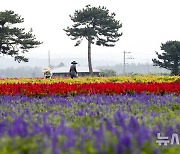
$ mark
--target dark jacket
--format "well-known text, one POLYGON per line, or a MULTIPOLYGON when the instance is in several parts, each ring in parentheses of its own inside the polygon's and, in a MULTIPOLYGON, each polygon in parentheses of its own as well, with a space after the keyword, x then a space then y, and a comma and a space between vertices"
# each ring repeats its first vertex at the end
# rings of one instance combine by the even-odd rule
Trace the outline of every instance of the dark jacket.
POLYGON ((71 77, 76 77, 77 75, 76 65, 74 64, 72 65, 71 65, 70 69, 69 73, 70 72, 71 77))

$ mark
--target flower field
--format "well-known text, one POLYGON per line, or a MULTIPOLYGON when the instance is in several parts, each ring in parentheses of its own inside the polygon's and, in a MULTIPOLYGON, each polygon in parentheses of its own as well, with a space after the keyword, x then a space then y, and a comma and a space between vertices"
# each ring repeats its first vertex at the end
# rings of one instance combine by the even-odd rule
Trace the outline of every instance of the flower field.
POLYGON ((25 153, 52 154, 66 153, 79 154, 83 153, 86 154, 96 153, 119 154, 135 154, 139 153, 148 154, 156 154, 160 153, 171 154, 177 154, 180 150, 179 142, 180 138, 180 81, 178 77, 148 76, 138 76, 134 77, 115 77, 107 78, 103 77, 98 78, 94 77, 78 78, 74 80, 67 78, 47 79, 0 79, 0 154, 14 154, 25 153), (157 133, 160 133, 162 137, 168 137, 169 141, 168 145, 158 145, 157 138, 157 133), (172 134, 176 134, 179 138, 172 140, 172 134))
POLYGON ((5 84, 10 83, 32 83, 49 84, 62 82, 71 84, 74 83, 92 83, 111 82, 115 83, 130 82, 140 82, 144 83, 151 82, 156 82, 160 83, 165 82, 180 82, 180 80, 179 76, 156 76, 148 75, 140 76, 136 75, 138 76, 125 76, 107 77, 80 77, 72 79, 70 78, 61 78, 47 79, 41 78, 37 79, 29 78, 21 78, 20 80, 17 78, 0 78, 0 84, 5 83, 5 84))

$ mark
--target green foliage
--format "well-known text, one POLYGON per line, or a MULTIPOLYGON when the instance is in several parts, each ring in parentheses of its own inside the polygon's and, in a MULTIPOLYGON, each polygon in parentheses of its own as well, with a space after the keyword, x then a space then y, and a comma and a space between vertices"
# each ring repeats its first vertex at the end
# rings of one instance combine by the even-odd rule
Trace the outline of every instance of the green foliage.
POLYGON ((83 37, 84 37, 88 40, 89 37, 91 37, 92 43, 96 42, 97 45, 110 46, 114 46, 114 43, 119 40, 119 37, 123 34, 118 32, 119 28, 123 27, 122 26, 122 24, 118 21, 114 19, 115 15, 115 13, 113 13, 109 14, 109 10, 104 7, 92 7, 89 5, 87 5, 84 9, 80 10, 76 10, 73 17, 70 15, 71 20, 75 23, 74 24, 71 29, 69 26, 68 28, 63 30, 65 30, 68 36, 72 36, 72 40, 78 40, 76 44, 77 45, 79 45, 81 42, 83 37))
POLYGON ((3 12, 0 12, 0 54, 7 55, 14 57, 15 61, 22 62, 20 61, 28 62, 28 59, 23 56, 22 54, 29 51, 29 49, 34 48, 41 44, 41 42, 37 41, 35 35, 32 34, 32 28, 29 32, 25 32, 25 29, 23 28, 14 27, 13 25, 17 24, 18 23, 23 23, 24 21, 24 19, 20 16, 19 15, 14 13, 14 11, 7 11, 7 10, 3 12))
POLYGON ((180 73, 180 41, 167 41, 167 42, 161 45, 161 50, 165 51, 161 54, 160 55, 157 51, 156 53, 158 57, 159 60, 155 59, 152 59, 153 62, 155 66, 158 66, 162 68, 167 68, 165 69, 171 70, 171 74, 174 75, 179 75, 180 73))
POLYGON ((91 154, 94 153, 92 154, 97 153, 95 149, 90 141, 86 141, 85 144, 85 150, 87 154, 91 154))
POLYGON ((3 154, 16 154, 20 153, 20 152, 25 154, 32 153, 37 153, 37 145, 36 145, 34 140, 32 139, 34 138, 27 138, 23 139, 18 136, 16 136, 12 141, 12 139, 8 137, 4 137, 0 139, 1 144, 0 147, 0 153, 3 154), (13 145, 15 142, 16 144, 13 147, 13 145))
POLYGON ((165 154, 177 154, 177 151, 180 151, 180 146, 176 145, 177 146, 171 146, 170 148, 168 147, 163 148, 162 153, 165 154))
POLYGON ((112 69, 101 69, 101 75, 104 76, 116 76, 116 71, 115 71, 112 69))
POLYGON ((175 110, 179 111, 178 110, 180 111, 180 104, 170 104, 170 106, 172 109, 172 111, 177 111, 175 110))

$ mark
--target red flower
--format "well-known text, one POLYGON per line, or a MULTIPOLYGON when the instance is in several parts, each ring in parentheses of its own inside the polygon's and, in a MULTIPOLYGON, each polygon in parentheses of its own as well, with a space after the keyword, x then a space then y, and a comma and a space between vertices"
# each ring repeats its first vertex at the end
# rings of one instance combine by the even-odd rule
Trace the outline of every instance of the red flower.
POLYGON ((133 83, 129 82, 119 83, 110 83, 112 82, 106 83, 91 83, 75 84, 71 84, 60 82, 62 83, 46 84, 36 84, 28 83, 8 84, 0 84, 0 95, 6 95, 4 94, 11 95, 17 95, 38 96, 62 95, 67 96, 65 95, 86 94, 108 94, 106 95, 113 94, 132 93, 137 92, 135 93, 140 93, 145 92, 157 94, 171 93, 180 94, 180 83, 176 82, 166 83, 133 83))

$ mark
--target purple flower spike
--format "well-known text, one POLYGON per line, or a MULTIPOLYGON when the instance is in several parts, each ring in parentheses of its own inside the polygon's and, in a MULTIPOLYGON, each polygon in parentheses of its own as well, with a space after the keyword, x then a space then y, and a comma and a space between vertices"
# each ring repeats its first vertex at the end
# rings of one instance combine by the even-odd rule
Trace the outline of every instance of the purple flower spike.
POLYGON ((18 118, 14 120, 11 127, 9 128, 8 133, 9 135, 13 137, 13 136, 18 135, 22 137, 24 137, 28 135, 28 124, 25 122, 19 117, 18 118))
POLYGON ((136 133, 138 131, 139 127, 139 126, 138 122, 136 118, 132 116, 129 121, 128 127, 129 129, 132 133, 136 133))
POLYGON ((119 138, 118 141, 117 148, 117 152, 115 153, 119 154, 123 154, 123 148, 121 138, 119 138))
POLYGON ((115 124, 122 127, 125 131, 126 129, 125 120, 127 116, 124 114, 123 115, 119 109, 114 115, 115 124))
POLYGON ((122 143, 126 149, 130 149, 131 147, 131 136, 130 135, 126 133, 127 134, 123 135, 121 139, 122 143))
POLYGON ((141 127, 137 133, 138 133, 137 136, 137 142, 139 147, 142 147, 144 145, 145 141, 147 141, 149 139, 150 135, 150 130, 147 128, 143 126, 141 126, 141 127))

